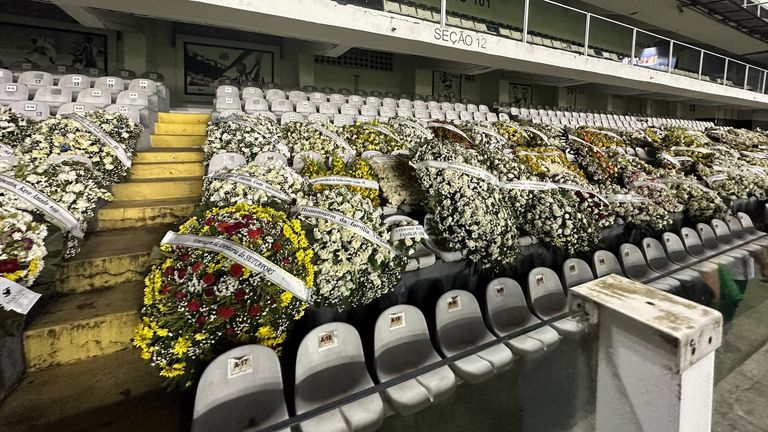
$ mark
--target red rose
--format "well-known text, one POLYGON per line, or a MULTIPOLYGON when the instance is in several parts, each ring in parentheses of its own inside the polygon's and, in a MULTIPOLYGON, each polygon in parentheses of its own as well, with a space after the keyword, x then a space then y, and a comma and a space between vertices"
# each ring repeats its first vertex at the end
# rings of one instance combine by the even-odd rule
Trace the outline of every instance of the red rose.
POLYGON ((224 307, 219 307, 216 312, 217 317, 223 319, 223 320, 227 320, 233 316, 235 312, 233 308, 228 306, 224 307))
POLYGON ((204 315, 199 315, 196 320, 196 323, 201 326, 205 324, 206 323, 206 319, 204 315))
POLYGON ((277 252, 280 252, 282 245, 280 243, 276 242, 272 244, 273 249, 277 252))
POLYGON ((234 294, 234 298, 239 301, 243 300, 246 297, 247 293, 244 289, 240 288, 241 289, 236 290, 234 294))
POLYGON ((248 312, 248 315, 253 317, 258 315, 261 314, 262 310, 263 310, 261 306, 257 304, 252 306, 251 307, 248 312))
POLYGON ((187 310, 190 312, 195 312, 199 310, 201 306, 201 303, 197 300, 192 299, 187 305, 187 310))
POLYGON ((216 281, 216 276, 211 273, 207 273, 207 274, 203 276, 202 281, 205 285, 211 285, 215 283, 216 281))
POLYGON ((212 226, 214 223, 214 219, 211 217, 210 217, 206 219, 205 224, 205 225, 210 226, 212 226))
POLYGON ((186 255, 182 255, 180 258, 181 261, 184 262, 188 261, 190 259, 190 255, 188 254, 184 254, 186 255))
POLYGON ((191 270, 196 273, 202 268, 203 264, 202 262, 198 261, 192 265, 191 270))
POLYGON ((182 300, 186 298, 186 293, 185 293, 182 291, 177 291, 175 295, 175 298, 179 300, 182 300))
POLYGON ((171 287, 170 286, 169 284, 164 284, 166 285, 163 285, 160 291, 161 294, 165 295, 169 292, 171 287))
POLYGON ((260 228, 256 228, 254 229, 250 229, 248 232, 248 237, 252 239, 258 238, 263 234, 263 230, 260 228))
POLYGON ((184 268, 176 270, 177 278, 182 279, 186 276, 186 269, 182 269, 184 268))
POLYGON ((249 224, 253 219, 253 217, 251 215, 247 214, 242 217, 242 221, 247 224, 249 224))
POLYGON ((234 335, 235 330, 233 327, 229 326, 225 331, 225 336, 230 337, 234 335))
POLYGON ((289 265, 290 263, 290 259, 288 258, 283 258, 282 263, 284 265, 289 265))
POLYGON ((205 297, 210 298, 214 297, 215 293, 215 292, 213 289, 209 288, 207 289, 205 289, 203 293, 205 297))
POLYGON ((225 232, 230 226, 230 224, 226 222, 218 222, 220 223, 216 224, 216 229, 222 232, 225 232))
POLYGON ((239 278, 243 274, 243 270, 244 270, 243 266, 237 263, 233 263, 230 267, 229 271, 232 276, 235 277, 239 278))
POLYGON ((175 268, 171 266, 165 268, 164 273, 163 271, 164 276, 170 276, 174 274, 175 268))

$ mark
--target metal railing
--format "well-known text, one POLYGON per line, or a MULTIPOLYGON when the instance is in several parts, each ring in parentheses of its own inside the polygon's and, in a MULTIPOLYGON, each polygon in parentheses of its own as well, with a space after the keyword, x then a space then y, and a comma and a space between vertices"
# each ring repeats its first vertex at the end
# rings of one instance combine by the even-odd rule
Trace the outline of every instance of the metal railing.
MULTIPOLYGON (((765 94, 768 70, 752 65, 613 20, 549 0, 523 0, 522 11, 522 42, 526 44, 542 44, 554 49, 562 49, 588 56, 607 59, 638 67, 648 68, 664 72, 765 94), (561 23, 541 31, 531 27, 531 17, 538 18, 540 22, 546 22, 550 17, 536 16, 536 10, 543 7, 547 9, 547 15, 561 11, 563 16, 569 16, 569 23, 575 26, 574 17, 582 16, 584 29, 582 40, 572 38, 564 42, 564 38, 551 33, 574 33, 561 23), (605 32, 606 37, 604 41, 614 45, 614 49, 602 45, 593 29, 593 25, 622 27, 627 35, 631 34, 631 40, 622 41, 615 38, 613 32, 605 32), (615 44, 623 42, 631 45, 617 49, 615 44), (618 52, 624 48, 623 54, 618 52)), ((440 25, 444 27, 451 26, 449 16, 457 15, 467 19, 467 10, 451 11, 448 5, 448 0, 440 0, 440 25)), ((490 8, 490 0, 474 0, 475 5, 490 8)), ((473 0, 461 0, 462 8, 466 8, 473 0)), ((434 2, 416 0, 415 3, 429 4, 434 2)), ((477 21, 487 21, 487 18, 475 17, 477 21)), ((581 22, 576 29, 580 35, 581 22)))

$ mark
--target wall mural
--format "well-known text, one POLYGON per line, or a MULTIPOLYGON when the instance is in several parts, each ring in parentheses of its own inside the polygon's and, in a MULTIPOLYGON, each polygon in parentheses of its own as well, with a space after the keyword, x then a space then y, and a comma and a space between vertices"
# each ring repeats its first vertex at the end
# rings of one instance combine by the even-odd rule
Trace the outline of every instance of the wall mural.
POLYGON ((261 86, 265 83, 271 83, 274 79, 274 52, 252 49, 234 48, 216 45, 184 42, 184 63, 185 95, 214 95, 219 85, 228 83, 239 86, 250 85, 261 86))
POLYGON ((462 75, 439 71, 433 71, 433 95, 437 100, 441 100, 445 99, 458 102, 461 98, 462 75))
POLYGON ((107 35, 101 34, 37 27, 7 23, 0 23, 0 32, 3 36, 3 42, 0 48, 0 59, 6 68, 13 64, 32 63, 34 68, 46 70, 52 65, 65 65, 73 67, 77 71, 85 71, 92 68, 107 70, 107 35))
POLYGON ((532 86, 512 83, 510 81, 509 86, 509 100, 510 104, 518 106, 527 106, 532 103, 533 91, 532 86))

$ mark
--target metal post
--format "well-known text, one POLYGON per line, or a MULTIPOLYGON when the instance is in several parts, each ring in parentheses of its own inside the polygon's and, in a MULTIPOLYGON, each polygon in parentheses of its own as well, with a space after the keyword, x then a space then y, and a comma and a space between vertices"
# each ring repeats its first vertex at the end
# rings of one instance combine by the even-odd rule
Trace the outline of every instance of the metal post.
POLYGON ((670 40, 669 54, 668 59, 668 73, 671 73, 672 71, 672 57, 674 45, 674 41, 672 40, 670 40))
POLYGON ((570 289, 570 309, 584 311, 589 322, 597 324, 599 334, 597 371, 596 432, 640 432, 645 431, 698 432, 711 430, 715 349, 721 345, 723 318, 718 311, 616 275, 611 275, 570 289))
POLYGON ((630 64, 633 65, 635 64, 636 42, 637 32, 637 28, 633 27, 632 40, 631 55, 631 59, 630 64))
POLYGON ((743 89, 745 90, 747 89, 748 79, 749 69, 749 65, 746 65, 745 74, 744 78, 743 89))
POLYGON ((704 56, 704 52, 702 49, 700 52, 700 59, 699 66, 698 79, 701 80, 702 78, 703 60, 704 56))
POLYGON ((590 13, 586 13, 585 33, 584 42, 584 55, 588 57, 589 41, 589 35, 590 29, 591 15, 590 13))
POLYGON ((768 71, 764 70, 763 71, 763 76, 762 80, 761 93, 765 94, 766 80, 767 78, 768 80, 768 71))
POLYGON ((726 82, 727 78, 728 66, 728 59, 726 56, 725 61, 725 68, 723 76, 723 85, 727 85, 726 82))
POLYGON ((523 32, 523 43, 527 43, 528 30, 529 18, 529 4, 530 0, 524 0, 523 32))
POLYGON ((447 13, 446 8, 447 10, 447 0, 441 0, 441 10, 440 23, 441 27, 445 27, 446 23, 446 19, 447 13))

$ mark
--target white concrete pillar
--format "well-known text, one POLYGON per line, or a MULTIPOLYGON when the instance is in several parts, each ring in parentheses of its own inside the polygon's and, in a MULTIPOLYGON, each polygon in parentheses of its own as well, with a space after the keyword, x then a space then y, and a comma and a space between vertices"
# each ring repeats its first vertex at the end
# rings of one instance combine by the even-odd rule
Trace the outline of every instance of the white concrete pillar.
POLYGON ((706 432, 711 430, 712 396, 714 377, 714 352, 722 341, 722 315, 717 311, 625 278, 613 275, 571 289, 571 308, 585 310, 590 321, 598 323, 599 335, 596 423, 596 432, 706 432))

